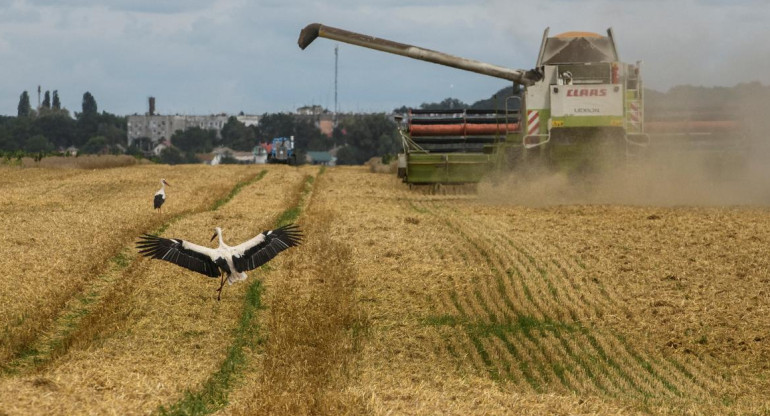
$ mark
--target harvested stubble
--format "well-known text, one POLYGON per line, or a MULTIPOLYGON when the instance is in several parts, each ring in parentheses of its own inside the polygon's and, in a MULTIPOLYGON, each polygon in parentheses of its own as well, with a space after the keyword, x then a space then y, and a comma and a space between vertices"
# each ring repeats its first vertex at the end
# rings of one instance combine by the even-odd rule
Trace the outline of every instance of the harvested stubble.
POLYGON ((329 212, 314 210, 302 216, 302 222, 305 232, 304 244, 287 258, 282 268, 274 272, 266 281, 265 310, 260 324, 266 338, 264 350, 257 359, 253 375, 237 395, 236 404, 226 412, 238 415, 271 414, 313 414, 356 415, 365 413, 365 402, 349 390, 353 377, 355 365, 354 359, 360 333, 365 327, 365 319, 359 315, 354 292, 357 277, 351 261, 352 257, 351 247, 343 242, 331 240, 326 233, 332 224, 329 212))
MULTIPOLYGON (((749 243, 767 231, 765 210, 744 210, 588 206, 532 208, 507 205, 487 205, 475 197, 414 194, 386 175, 363 175, 359 169, 330 169, 315 202, 335 213, 330 237, 353 245, 353 263, 358 271, 360 304, 372 327, 360 354, 358 383, 346 389, 360 395, 373 413, 492 413, 505 409, 509 412, 631 413, 638 412, 682 413, 745 412, 769 407, 761 392, 767 346, 757 340, 735 367, 727 354, 714 361, 711 350, 669 346, 669 338, 682 328, 665 315, 654 329, 648 321, 658 317, 649 305, 675 303, 649 301, 650 294, 680 297, 679 304, 693 299, 693 293, 660 290, 660 266, 666 264, 675 273, 685 273, 689 262, 680 262, 684 252, 670 249, 677 239, 688 239, 677 231, 668 240, 649 228, 651 218, 672 216, 695 237, 708 229, 727 241, 737 229, 753 229, 749 243), (724 229, 710 228, 714 215, 730 218, 724 229), (617 250, 635 246, 635 257, 615 257, 617 250), (728 386, 715 382, 725 373, 734 381, 728 386), (633 274, 645 261, 645 274, 633 274), (749 363, 756 366, 753 374, 747 370, 749 363)), ((750 250, 756 270, 739 293, 761 284, 769 260, 755 244, 739 245, 730 251, 750 250)), ((724 262, 708 272, 738 268, 747 255, 724 256, 721 251, 688 254, 724 262)), ((703 297, 691 308, 710 308, 740 310, 738 303, 721 303, 718 299, 703 297)), ((745 340, 759 338, 749 327, 767 328, 767 321, 757 312, 743 330, 745 340)), ((726 331, 724 320, 711 330, 712 335, 726 331)), ((720 279, 718 273, 701 278, 720 279)))
MULTIPOLYGON (((478 195, 436 195, 411 192, 392 176, 369 173, 365 167, 336 167, 318 176, 299 222, 307 234, 305 244, 277 258, 272 272, 259 272, 265 286, 259 321, 264 344, 249 353, 251 364, 220 414, 636 414, 761 414, 769 412, 768 280, 770 259, 766 253, 770 216, 765 209, 677 208, 582 205, 527 207, 478 195)), ((46 411, 62 414, 81 406, 93 412, 143 413, 201 384, 216 368, 229 341, 244 286, 226 287, 222 303, 212 305, 213 285, 203 277, 179 282, 177 270, 158 262, 142 262, 126 269, 126 281, 138 281, 110 324, 38 377, 8 377, 0 382, 0 403, 15 402, 24 411, 46 411)), ((165 236, 192 229, 190 239, 201 242, 210 235, 203 225, 213 221, 225 227, 227 241, 243 239, 254 230, 234 230, 256 209, 268 212, 255 227, 270 228, 282 210, 294 204, 307 171, 271 166, 266 177, 215 212, 186 217, 166 230, 165 236), (262 206, 276 195, 285 195, 284 201, 262 206)))
MULTIPOLYGON (((315 202, 334 213, 335 221, 328 231, 333 240, 346 242, 353 247, 352 262, 359 273, 357 295, 363 315, 368 317, 369 328, 358 359, 356 383, 349 385, 346 391, 359 395, 372 414, 434 414, 527 413, 616 411, 621 408, 588 397, 540 395, 532 394, 527 384, 515 386, 499 381, 493 381, 486 370, 488 364, 504 373, 509 362, 491 362, 494 358, 510 356, 507 350, 496 348, 494 355, 479 349, 473 331, 488 328, 476 322, 489 323, 492 316, 479 299, 487 299, 489 294, 474 295, 478 290, 489 285, 479 281, 492 275, 484 255, 453 232, 444 215, 438 215, 442 204, 463 205, 474 196, 442 196, 411 193, 393 178, 381 175, 362 175, 362 169, 338 168, 329 171, 324 183, 327 187, 317 191, 315 202), (458 316, 459 309, 470 315, 458 316), (467 297, 456 294, 471 293, 467 297)), ((480 344, 498 347, 496 343, 487 337, 480 344)), ((484 235, 482 229, 464 234, 484 235)), ((501 310, 502 301, 494 309, 501 310)))
POLYGON ((226 176, 210 175, 207 170, 192 166, 174 168, 146 165, 131 168, 89 171, 3 168, 0 226, 9 231, 0 235, 0 245, 3 249, 2 268, 12 273, 0 290, 0 301, 5 306, 0 313, 0 322, 4 322, 0 352, 0 362, 4 365, 49 326, 68 301, 81 294, 109 267, 109 260, 140 232, 150 231, 174 215, 206 207, 224 189, 228 189, 240 178, 246 177, 248 171, 231 169, 226 176), (153 212, 151 201, 160 176, 178 184, 172 191, 163 216, 153 212))
MULTIPOLYGON (((215 225, 224 227, 226 240, 231 243, 271 227, 274 220, 293 198, 282 193, 285 188, 294 189, 305 177, 295 170, 282 167, 271 167, 263 179, 243 188, 232 200, 215 211, 208 209, 240 180, 259 174, 255 167, 216 167, 218 175, 212 175, 210 169, 201 167, 149 168, 142 167, 135 173, 134 168, 114 170, 116 177, 103 177, 104 182, 116 181, 128 175, 127 181, 145 184, 119 187, 120 197, 111 196, 96 217, 112 223, 86 230, 82 246, 90 248, 96 238, 105 246, 110 238, 117 240, 114 244, 130 247, 130 264, 104 292, 75 333, 74 348, 34 376, 22 376, 2 379, 0 383, 0 401, 4 411, 14 414, 44 413, 51 414, 146 413, 178 399, 187 389, 194 390, 209 377, 223 359, 242 305, 246 284, 227 286, 221 302, 216 301, 217 282, 165 262, 138 259, 132 245, 140 232, 151 232, 161 224, 152 211, 151 198, 161 173, 174 186, 169 191, 168 209, 172 214, 181 212, 184 205, 200 206, 199 212, 179 217, 168 226, 163 235, 183 238, 207 246, 215 225), (108 217, 109 211, 134 223, 126 226, 128 231, 118 233, 121 218, 108 217), (99 231, 110 225, 115 232, 112 236, 99 237, 99 231)), ((84 176, 78 183, 91 188, 96 179, 84 176)), ((111 254, 105 247, 102 262, 111 254)), ((259 278, 261 271, 254 271, 251 278, 259 278)))

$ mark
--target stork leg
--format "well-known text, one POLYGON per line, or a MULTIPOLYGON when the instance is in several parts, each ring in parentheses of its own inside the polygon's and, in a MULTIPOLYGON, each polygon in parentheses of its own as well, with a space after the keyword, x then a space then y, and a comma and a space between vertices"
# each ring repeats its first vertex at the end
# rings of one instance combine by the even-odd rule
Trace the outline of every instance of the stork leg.
POLYGON ((221 279, 219 288, 216 290, 218 293, 218 295, 217 300, 220 301, 221 299, 221 293, 224 285, 225 279, 225 273, 222 273, 221 275, 221 279))

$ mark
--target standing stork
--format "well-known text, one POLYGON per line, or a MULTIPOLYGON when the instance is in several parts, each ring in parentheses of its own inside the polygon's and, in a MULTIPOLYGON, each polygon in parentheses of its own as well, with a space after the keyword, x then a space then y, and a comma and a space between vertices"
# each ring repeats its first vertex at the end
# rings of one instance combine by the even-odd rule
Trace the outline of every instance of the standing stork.
POLYGON ((279 253, 301 243, 302 235, 297 225, 291 224, 271 230, 262 232, 251 239, 236 246, 230 246, 224 243, 221 228, 217 226, 211 240, 219 237, 219 246, 215 249, 202 246, 180 239, 169 239, 147 234, 142 235, 137 243, 137 248, 141 254, 147 257, 164 260, 210 277, 220 277, 220 283, 217 300, 220 300, 225 280, 230 284, 243 280, 247 278, 246 272, 254 269, 268 262, 279 253))
POLYGON ((161 212, 161 208, 164 203, 166 199, 165 187, 166 185, 171 186, 171 185, 167 183, 165 179, 160 179, 161 187, 155 194, 154 197, 154 208, 160 212, 161 212))

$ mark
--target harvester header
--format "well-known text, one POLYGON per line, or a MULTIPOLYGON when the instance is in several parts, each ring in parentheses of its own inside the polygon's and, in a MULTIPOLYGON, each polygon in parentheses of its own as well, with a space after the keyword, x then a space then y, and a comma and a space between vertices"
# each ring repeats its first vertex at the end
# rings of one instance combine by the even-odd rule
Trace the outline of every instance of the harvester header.
POLYGON ((322 37, 372 49, 434 63, 516 82, 527 86, 532 85, 543 77, 541 72, 535 69, 529 70, 512 69, 456 56, 411 45, 391 41, 323 25, 319 23, 308 24, 301 32, 298 41, 298 45, 303 50, 318 37, 322 37))

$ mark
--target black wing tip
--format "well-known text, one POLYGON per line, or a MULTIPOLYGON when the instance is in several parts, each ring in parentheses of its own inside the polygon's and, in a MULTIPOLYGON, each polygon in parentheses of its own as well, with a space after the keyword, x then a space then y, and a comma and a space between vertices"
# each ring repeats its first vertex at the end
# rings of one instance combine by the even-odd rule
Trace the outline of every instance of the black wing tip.
POLYGON ((291 230, 282 232, 279 238, 290 246, 297 246, 301 244, 304 236, 299 229, 295 229, 291 230))
POLYGON ((276 228, 272 230, 268 230, 263 232, 264 235, 271 235, 276 237, 280 239, 286 243, 290 247, 300 245, 304 236, 299 226, 295 223, 291 223, 276 228))
POLYGON ((286 231, 299 230, 299 225, 295 223, 290 223, 277 227, 276 229, 272 230, 273 232, 280 231, 286 231))
POLYGON ((160 237, 154 235, 148 234, 143 234, 138 237, 138 239, 136 243, 138 245, 142 244, 146 245, 151 244, 156 244, 160 239, 160 237))
POLYGON ((154 258, 158 258, 162 257, 162 247, 161 249, 162 238, 158 236, 144 233, 145 234, 140 235, 137 241, 135 246, 138 251, 142 256, 147 257, 154 258))

